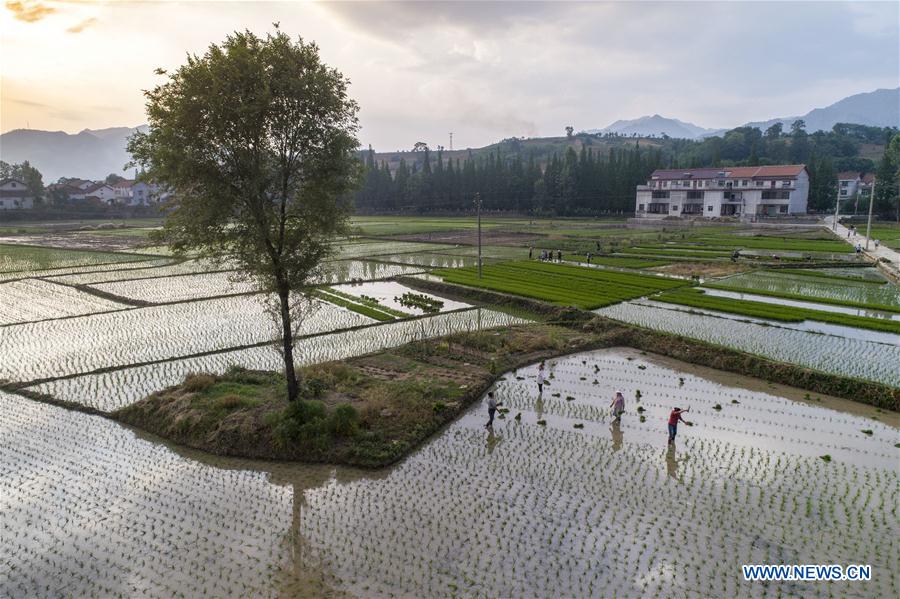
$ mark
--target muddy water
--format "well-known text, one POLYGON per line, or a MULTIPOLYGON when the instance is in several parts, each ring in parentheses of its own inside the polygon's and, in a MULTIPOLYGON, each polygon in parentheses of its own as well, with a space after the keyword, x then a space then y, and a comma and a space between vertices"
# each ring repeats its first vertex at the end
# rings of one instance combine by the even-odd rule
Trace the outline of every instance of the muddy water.
POLYGON ((218 459, 169 447, 111 422, 0 393, 0 561, 10 569, 0 575, 0 595, 246 596, 553 597, 561 596, 648 597, 828 596, 837 590, 827 583, 764 586, 741 581, 741 563, 870 563, 875 579, 867 584, 841 583, 839 594, 846 597, 895 597, 899 528, 893 513, 898 483, 898 418, 858 404, 814 397, 786 388, 622 349, 611 349, 548 361, 549 385, 538 396, 534 366, 504 375, 495 390, 509 412, 495 421, 493 434, 483 429, 486 408, 479 404, 398 466, 377 472, 218 459), (673 447, 666 448, 665 418, 673 404, 692 407, 673 447), (608 402, 617 387, 627 395, 626 412, 620 424, 611 423, 608 402))

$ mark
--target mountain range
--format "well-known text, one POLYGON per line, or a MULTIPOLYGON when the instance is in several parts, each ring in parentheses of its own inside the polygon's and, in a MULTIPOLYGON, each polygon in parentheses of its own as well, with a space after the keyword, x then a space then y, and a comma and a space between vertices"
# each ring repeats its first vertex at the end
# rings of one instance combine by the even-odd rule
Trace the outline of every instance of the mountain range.
MULTIPOLYGON (((42 172, 46 184, 61 177, 77 177, 99 180, 111 173, 127 176, 134 173, 126 172, 125 165, 131 159, 125 148, 127 139, 135 130, 147 130, 145 125, 136 128, 120 127, 95 130, 86 129, 76 134, 26 129, 17 129, 0 135, 0 160, 10 163, 17 163, 27 160, 42 172)), ((900 87, 893 89, 882 89, 850 96, 826 107, 814 109, 804 115, 777 118, 744 124, 764 130, 776 122, 782 122, 786 132, 797 118, 805 120, 807 131, 829 130, 838 122, 878 126, 900 127, 900 87)), ((616 133, 626 136, 661 136, 665 134, 672 138, 697 139, 724 133, 727 129, 711 129, 656 114, 631 120, 619 120, 602 129, 592 129, 589 133, 616 133)))
MULTIPOLYGON (((884 127, 889 126, 900 127, 900 87, 893 89, 881 89, 870 92, 852 95, 826 107, 813 109, 804 115, 774 118, 769 120, 746 123, 742 126, 758 127, 763 131, 777 122, 782 123, 785 131, 789 130, 792 123, 799 119, 805 120, 807 133, 822 130, 831 130, 836 123, 850 123, 884 127)), ((673 118, 668 118, 656 114, 631 120, 619 120, 601 129, 588 130, 587 133, 617 133, 621 135, 654 136, 660 137, 664 134, 674 138, 695 139, 723 134, 727 129, 710 129, 673 118)))

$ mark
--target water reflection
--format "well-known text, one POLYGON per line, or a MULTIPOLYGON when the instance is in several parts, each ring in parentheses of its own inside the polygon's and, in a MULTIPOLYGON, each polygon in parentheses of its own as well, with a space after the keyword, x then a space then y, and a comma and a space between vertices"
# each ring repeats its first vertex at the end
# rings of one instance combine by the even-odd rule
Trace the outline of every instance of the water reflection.
POLYGON ((667 475, 672 478, 680 482, 681 480, 678 476, 678 469, 679 461, 676 457, 676 449, 674 441, 668 447, 666 454, 666 459, 667 475))
POLYGON ((623 433, 621 429, 621 424, 619 420, 614 420, 611 426, 610 430, 612 437, 612 441, 613 445, 612 447, 614 452, 622 449, 624 437, 623 433))

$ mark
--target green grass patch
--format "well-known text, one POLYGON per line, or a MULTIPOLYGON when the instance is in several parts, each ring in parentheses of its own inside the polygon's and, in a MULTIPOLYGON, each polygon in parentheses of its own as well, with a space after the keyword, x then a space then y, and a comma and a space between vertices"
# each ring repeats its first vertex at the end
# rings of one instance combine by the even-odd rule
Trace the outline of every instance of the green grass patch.
POLYGON ((900 334, 900 321, 886 320, 809 309, 748 300, 737 300, 732 298, 720 297, 705 294, 701 289, 678 289, 661 294, 652 299, 668 303, 706 309, 752 317, 788 322, 800 322, 806 320, 811 320, 852 327, 900 334))
POLYGON ((447 269, 434 272, 447 282, 487 289, 584 309, 593 309, 657 292, 687 285, 686 281, 656 276, 626 273, 570 265, 527 261, 488 265, 483 268, 483 278, 479 279, 477 268, 447 269))
POLYGON ((348 299, 348 294, 344 294, 329 288, 316 290, 313 295, 322 300, 374 319, 382 322, 394 320, 399 317, 394 314, 396 311, 383 307, 375 307, 360 299, 352 296, 348 299))
POLYGON ((812 296, 805 294, 771 290, 752 287, 743 287, 732 284, 726 284, 710 282, 703 285, 708 288, 717 289, 739 293, 753 294, 802 301, 819 303, 871 310, 900 313, 900 308, 891 305, 879 303, 854 301, 820 296, 812 296))

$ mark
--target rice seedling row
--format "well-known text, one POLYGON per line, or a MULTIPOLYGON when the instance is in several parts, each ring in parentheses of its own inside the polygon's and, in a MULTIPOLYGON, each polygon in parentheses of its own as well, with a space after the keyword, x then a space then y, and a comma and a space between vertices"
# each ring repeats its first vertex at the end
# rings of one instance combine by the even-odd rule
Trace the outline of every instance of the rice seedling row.
POLYGON ((638 359, 629 366, 616 355, 580 354, 550 363, 550 390, 572 400, 537 396, 534 366, 508 375, 494 390, 509 410, 495 425, 495 434, 485 433, 483 403, 385 477, 330 483, 307 492, 301 529, 313 558, 329 567, 350 594, 369 596, 668 596, 709 597, 765 596, 778 590, 794 595, 828 597, 830 589, 818 583, 754 585, 740 579, 742 563, 872 563, 879 579, 867 585, 841 586, 842 596, 894 596, 898 524, 892 512, 897 475, 893 428, 861 418, 798 404, 776 396, 725 386, 638 359), (693 405, 695 426, 681 431, 675 449, 665 449, 665 418, 674 403, 693 405), (610 375, 629 393, 628 411, 621 426, 609 425, 610 375), (640 423, 634 406, 645 406, 646 422, 640 423), (645 395, 637 405, 631 398, 639 387, 645 395), (871 438, 854 429, 875 426, 871 438), (579 381, 594 378, 604 382, 596 386, 579 381), (813 427, 831 433, 817 438, 813 427), (717 412, 714 401, 728 406, 717 412), (827 463, 818 455, 835 456, 827 463))
POLYGON ((489 289, 586 309, 590 309, 668 289, 686 285, 685 281, 660 277, 567 265, 538 262, 513 262, 483 267, 483 278, 479 278, 476 268, 444 270, 435 273, 448 282, 489 289))
MULTIPOLYGON (((258 289, 253 282, 243 278, 235 271, 227 271, 168 276, 157 278, 133 279, 90 284, 96 290, 137 301, 160 304, 185 301, 194 299, 251 293, 258 289)), ((380 279, 421 272, 421 268, 367 261, 354 260, 329 262, 325 264, 322 275, 316 278, 314 284, 331 284, 348 281, 380 279)))
MULTIPOLYGON (((880 319, 780 305, 765 302, 741 300, 707 294, 701 289, 689 288, 669 291, 653 297, 657 301, 693 307, 703 308, 754 317, 789 322, 799 322, 805 320, 812 320, 851 327, 856 327, 892 333, 900 335, 900 320, 880 319)), ((900 346, 900 336, 896 340, 900 346)))
MULTIPOLYGON (((74 402, 103 411, 110 412, 135 402, 152 393, 180 383, 188 374, 199 372, 224 373, 231 365, 260 370, 279 370, 283 368, 282 357, 273 345, 260 346, 183 359, 52 381, 29 387, 28 390, 50 395, 58 399, 74 402)), ((422 339, 524 323, 523 319, 492 310, 474 308, 411 320, 398 321, 360 328, 352 331, 329 333, 297 340, 294 356, 298 366, 348 358, 422 339)))
MULTIPOLYGON (((672 262, 664 260, 656 260, 615 256, 599 256, 593 255, 590 260, 590 265, 608 266, 622 268, 641 269, 667 265, 672 262)), ((577 262, 583 264, 587 264, 587 256, 584 254, 564 254, 564 259, 567 261, 577 262)))
POLYGON ((83 273, 46 277, 54 281, 71 285, 88 285, 119 281, 159 278, 231 270, 230 265, 226 264, 217 266, 205 260, 193 259, 180 262, 170 263, 157 266, 141 268, 131 268, 118 270, 83 273))
POLYGON ((458 246, 448 244, 393 241, 376 241, 359 243, 336 244, 335 259, 359 258, 367 258, 381 255, 418 252, 441 252, 454 249, 458 246))
POLYGON ((49 319, 76 316, 100 312, 119 310, 130 307, 114 301, 98 297, 73 288, 37 279, 24 279, 0 284, 0 326, 49 319))
POLYGON ((805 278, 792 278, 764 272, 754 272, 728 277, 714 282, 706 283, 707 287, 727 290, 740 291, 790 299, 814 301, 867 309, 900 312, 900 287, 893 285, 874 286, 870 285, 837 285, 832 282, 821 283, 805 278))
POLYGON ((792 268, 790 269, 763 269, 762 272, 776 276, 784 277, 790 279, 797 276, 809 277, 818 283, 840 285, 883 285, 889 282, 879 275, 871 276, 866 276, 871 269, 866 268, 850 269, 804 269, 792 268), (864 272, 857 274, 836 274, 833 270, 838 270, 844 272, 855 270, 864 272))
POLYGON ((342 294, 346 298, 352 298, 356 301, 385 308, 406 315, 415 315, 456 310, 470 307, 469 304, 419 292, 395 281, 375 281, 346 284, 333 287, 332 291, 342 294))
MULTIPOLYGON (((0 346, 9 352, 9 357, 0 362, 0 379, 23 382, 78 374, 104 368, 113 368, 192 355, 261 343, 279 338, 279 329, 267 311, 264 296, 254 295, 232 297, 126 310, 67 319, 0 327, 0 346)), ((313 310, 299 323, 299 334, 308 334, 369 324, 373 321, 366 317, 320 301, 314 301, 313 310)))
POLYGON ((142 594, 157 597, 195 596, 224 597, 275 596, 274 582, 284 561, 284 541, 292 525, 292 488, 270 483, 268 473, 245 468, 219 468, 180 456, 162 445, 138 439, 133 432, 113 422, 0 392, 0 435, 5 440, 0 446, 0 562, 4 563, 0 591, 5 597, 74 596, 131 597, 142 594))
POLYGON ((6 282, 30 278, 45 278, 78 273, 101 273, 115 271, 122 269, 139 269, 160 267, 172 264, 172 260, 167 258, 161 259, 151 259, 134 262, 122 262, 105 264, 33 270, 0 273, 0 282, 6 282))
POLYGON ((0 272, 7 276, 11 273, 74 267, 106 265, 112 263, 140 261, 151 257, 132 254, 53 248, 35 246, 11 244, 0 244, 0 272))
POLYGON ((623 303, 596 310, 600 315, 632 324, 679 335, 751 353, 775 360, 807 367, 819 371, 870 380, 900 387, 900 347, 842 337, 761 325, 649 306, 644 304, 623 303))

